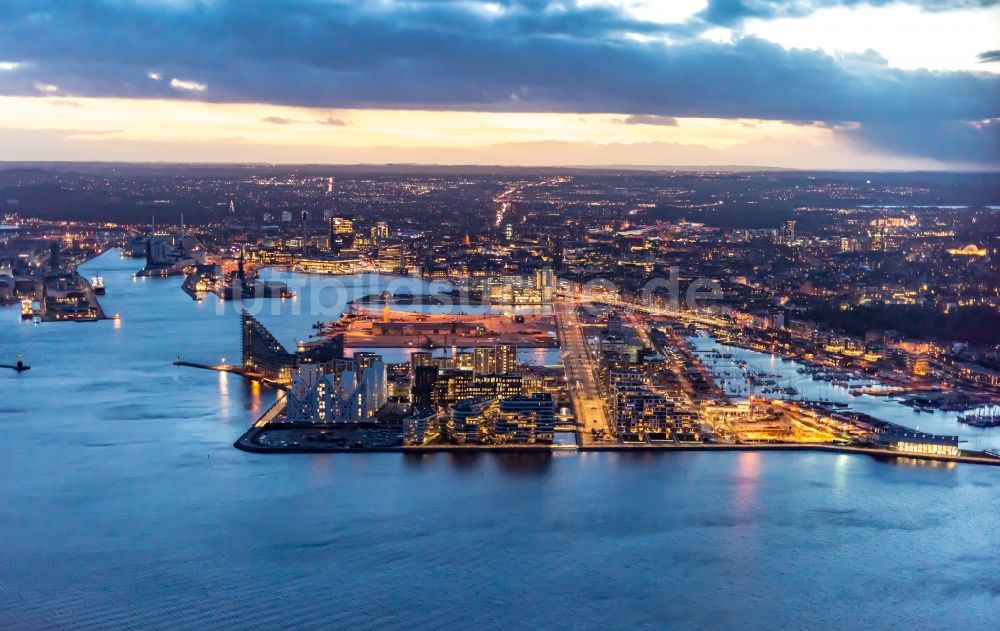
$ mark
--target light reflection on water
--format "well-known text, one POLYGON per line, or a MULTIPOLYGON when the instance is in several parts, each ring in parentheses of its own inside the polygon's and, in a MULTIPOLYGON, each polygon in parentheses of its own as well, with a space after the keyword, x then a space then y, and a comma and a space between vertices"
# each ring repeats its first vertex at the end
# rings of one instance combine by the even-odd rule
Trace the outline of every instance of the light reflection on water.
MULTIPOLYGON (((34 369, 24 374, 0 371, 0 628, 283 628, 404 627, 408 628, 550 626, 713 628, 728 626, 811 628, 873 626, 925 627, 941 620, 973 630, 995 622, 999 471, 983 467, 910 467, 859 456, 800 453, 579 454, 575 457, 451 454, 252 455, 230 445, 274 398, 274 392, 228 374, 172 366, 175 356, 211 362, 239 357, 238 305, 193 302, 179 289, 180 279, 131 279, 136 261, 105 255, 83 271, 103 275, 109 291, 102 304, 123 317, 119 329, 110 322, 30 325, 19 320, 18 308, 0 310, 0 356, 22 353, 34 369)), ((312 319, 286 304, 260 317, 287 342, 308 331, 312 319)))

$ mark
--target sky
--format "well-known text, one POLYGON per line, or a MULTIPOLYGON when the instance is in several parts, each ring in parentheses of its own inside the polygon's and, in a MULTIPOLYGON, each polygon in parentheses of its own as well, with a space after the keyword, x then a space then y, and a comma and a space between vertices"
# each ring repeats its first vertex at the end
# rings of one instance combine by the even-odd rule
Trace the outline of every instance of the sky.
POLYGON ((517 164, 525 165, 754 166, 823 169, 1000 170, 1000 0, 261 0, 1 0, 0 5, 0 160, 83 160, 181 162, 517 164))

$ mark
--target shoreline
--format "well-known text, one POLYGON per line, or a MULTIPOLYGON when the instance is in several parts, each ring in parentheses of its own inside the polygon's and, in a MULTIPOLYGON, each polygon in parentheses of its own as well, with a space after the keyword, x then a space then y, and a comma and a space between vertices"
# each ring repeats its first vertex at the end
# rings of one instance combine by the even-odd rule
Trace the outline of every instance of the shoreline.
POLYGON ((713 444, 709 443, 648 445, 611 444, 605 445, 590 444, 586 445, 461 445, 447 444, 361 448, 304 446, 263 447, 252 442, 258 432, 268 429, 267 425, 251 427, 232 444, 239 451, 258 454, 377 453, 421 454, 446 453, 493 453, 546 454, 592 452, 616 452, 649 453, 710 451, 730 452, 735 451, 761 452, 806 451, 863 455, 879 459, 903 459, 956 464, 976 464, 990 466, 1000 466, 1000 458, 970 455, 947 456, 943 455, 908 453, 882 449, 855 446, 805 443, 713 444))

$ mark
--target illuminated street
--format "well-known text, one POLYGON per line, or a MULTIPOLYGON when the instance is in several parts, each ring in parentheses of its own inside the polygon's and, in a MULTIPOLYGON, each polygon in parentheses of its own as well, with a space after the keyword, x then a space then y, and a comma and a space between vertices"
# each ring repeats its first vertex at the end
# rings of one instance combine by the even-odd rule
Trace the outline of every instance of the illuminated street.
POLYGON ((558 301, 554 306, 560 339, 563 349, 563 359, 569 391, 578 426, 578 434, 581 446, 594 442, 594 432, 605 432, 609 437, 614 435, 613 429, 608 421, 595 373, 595 363, 591 357, 581 325, 575 311, 576 304, 558 301))

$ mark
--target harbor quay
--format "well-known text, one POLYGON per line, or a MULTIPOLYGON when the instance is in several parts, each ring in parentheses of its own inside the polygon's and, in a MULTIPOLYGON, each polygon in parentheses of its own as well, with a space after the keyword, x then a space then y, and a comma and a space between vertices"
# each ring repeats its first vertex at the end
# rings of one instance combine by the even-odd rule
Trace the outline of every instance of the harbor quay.
MULTIPOLYGON (((895 450, 845 445, 794 443, 706 444, 669 444, 653 445, 618 444, 498 445, 457 444, 403 445, 388 445, 357 447, 343 446, 338 442, 319 441, 308 439, 331 431, 330 426, 314 426, 303 428, 294 428, 254 425, 234 443, 234 447, 245 452, 264 454, 369 453, 423 454, 446 453, 513 453, 547 455, 593 452, 646 453, 719 452, 812 452, 863 455, 895 462, 921 462, 947 465, 972 464, 1000 466, 1000 458, 983 455, 962 454, 954 456, 930 454, 902 454, 895 450), (261 436, 269 434, 267 444, 260 443, 261 436)), ((357 433, 372 428, 354 427, 341 430, 345 434, 357 433)))
MULTIPOLYGON (((506 343, 414 351, 406 362, 389 363, 375 349, 344 356, 344 323, 325 324, 317 342, 287 352, 263 325, 247 312, 243 312, 243 366, 205 365, 177 360, 176 364, 234 373, 282 390, 276 402, 233 444, 237 449, 260 454, 319 453, 484 453, 567 454, 583 452, 806 451, 865 455, 900 462, 1000 465, 1000 458, 990 452, 958 448, 959 437, 922 432, 826 401, 769 397, 752 393, 753 388, 786 395, 794 389, 769 386, 779 379, 738 361, 733 368, 751 391, 747 397, 731 393, 735 377, 719 367, 721 352, 703 353, 688 340, 700 330, 608 306, 597 308, 566 301, 555 304, 553 321, 563 366, 550 372, 517 362, 515 345, 506 343)), ((447 326, 445 316, 430 321, 433 326, 447 326)))

